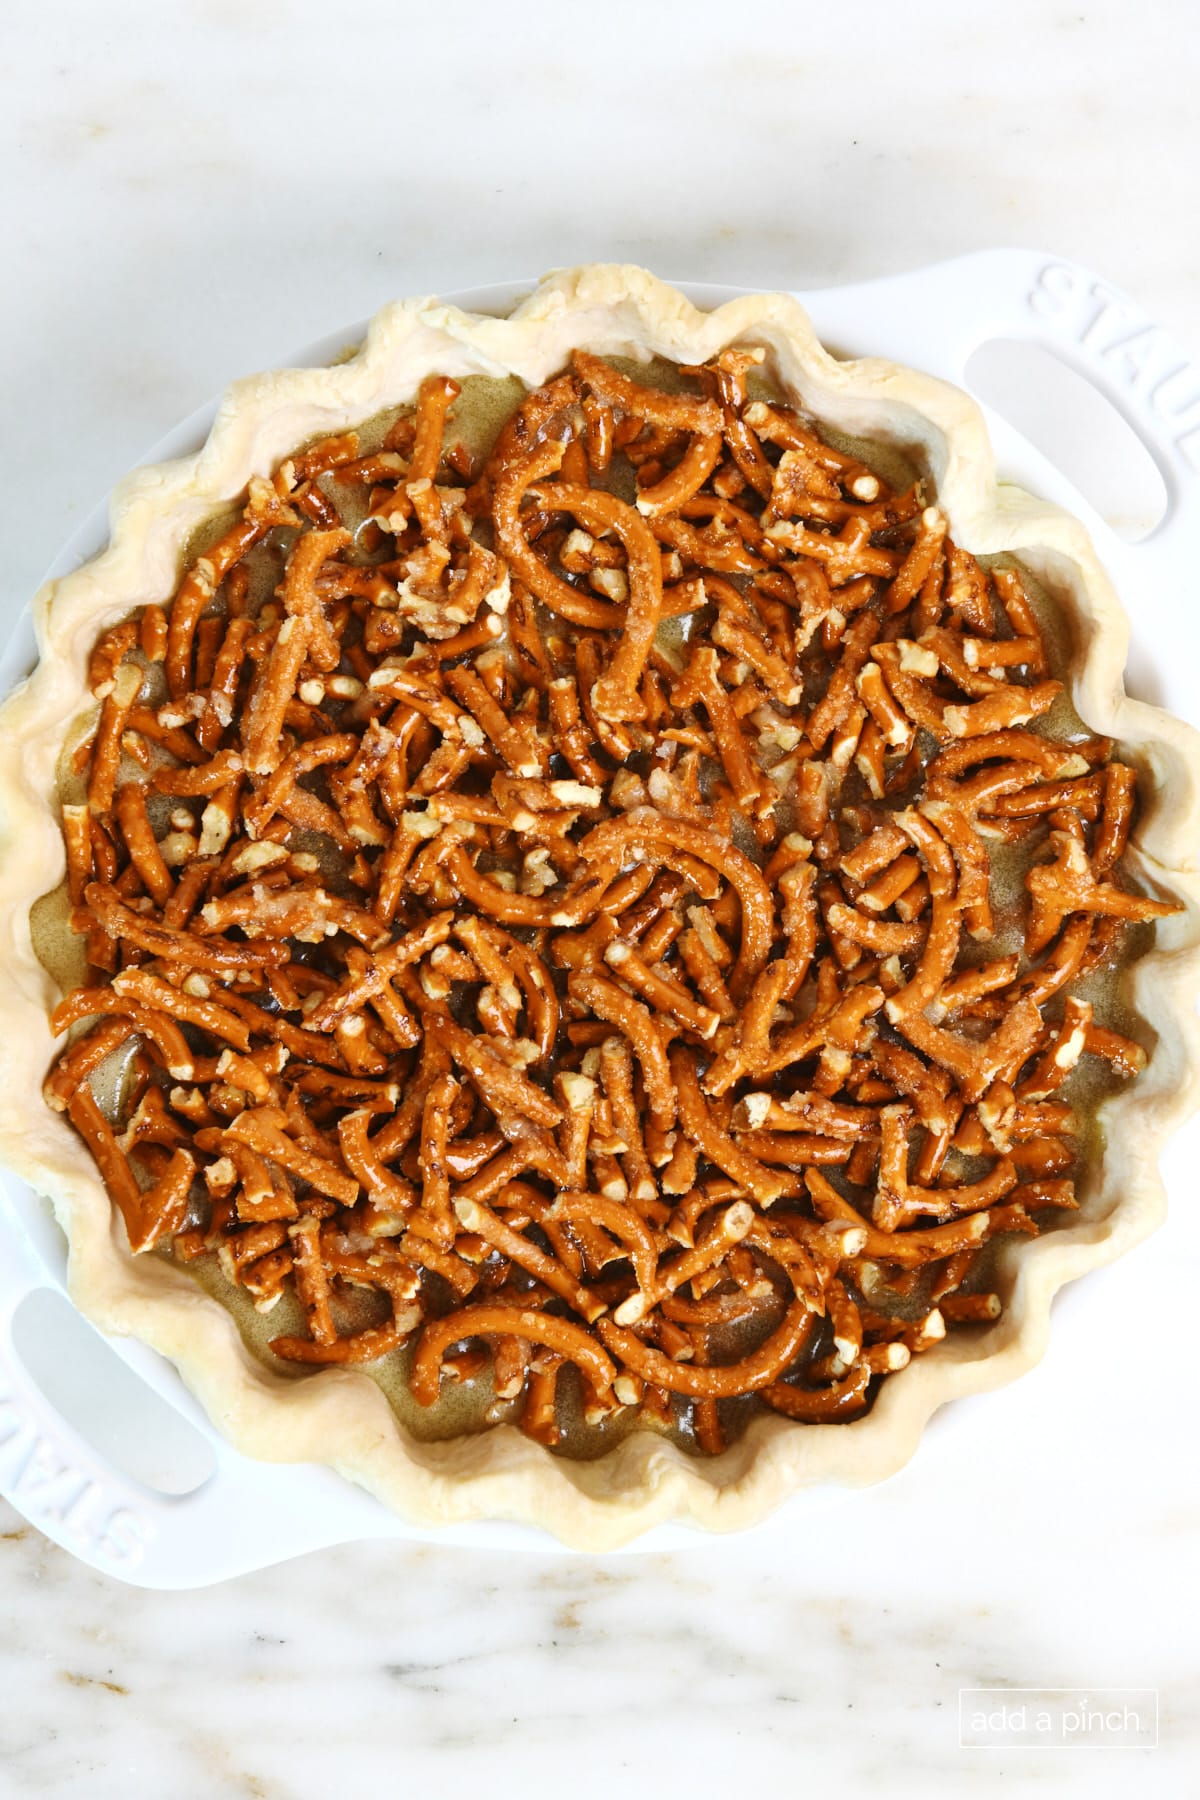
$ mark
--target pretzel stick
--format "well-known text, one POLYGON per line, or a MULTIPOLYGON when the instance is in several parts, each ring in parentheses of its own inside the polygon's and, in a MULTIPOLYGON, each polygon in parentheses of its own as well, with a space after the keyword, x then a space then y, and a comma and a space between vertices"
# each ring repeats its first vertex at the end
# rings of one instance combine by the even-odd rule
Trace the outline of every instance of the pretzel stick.
POLYGON ((49 1106, 57 1112, 65 1111, 78 1088, 116 1050, 122 1047, 136 1033, 133 1018, 123 1015, 108 1020, 85 1036, 78 1039, 58 1060, 43 1083, 43 1094, 49 1106))
POLYGON ((521 1337, 532 1343, 545 1345, 577 1364, 599 1394, 608 1394, 617 1371, 614 1364, 589 1331, 557 1316, 511 1305, 480 1303, 454 1312, 426 1324, 419 1339, 410 1377, 410 1390, 419 1404, 429 1406, 437 1399, 441 1358, 445 1350, 456 1341, 483 1335, 503 1335, 521 1337))
POLYGON ((78 989, 61 1002, 51 1015, 51 1028, 56 1036, 84 1018, 115 1011, 127 1014, 133 1030, 153 1044, 168 1072, 177 1080, 190 1081, 194 1071, 193 1056, 185 1038, 172 1018, 140 1003, 114 987, 94 989, 78 989))
POLYGON ((762 1390, 762 1397, 772 1409, 792 1419, 815 1423, 854 1416, 865 1408, 867 1390, 873 1371, 865 1360, 860 1360, 842 1380, 821 1388, 804 1389, 788 1383, 774 1383, 762 1390))
POLYGON ((616 1323, 623 1326, 637 1323, 656 1304, 702 1272, 724 1261, 730 1249, 745 1238, 754 1223, 753 1209, 746 1202, 736 1202, 717 1218, 700 1242, 666 1266, 659 1265, 650 1286, 642 1285, 639 1292, 621 1304, 612 1315, 616 1323))
POLYGON ((358 1181, 296 1143, 281 1130, 270 1110, 245 1110, 227 1128, 227 1136, 247 1144, 261 1154, 308 1182, 319 1191, 346 1205, 352 1205, 360 1193, 358 1181))
POLYGON ((86 1082, 81 1081, 74 1089, 66 1103, 66 1114, 88 1146, 110 1196, 122 1215, 131 1244, 141 1235, 142 1207, 141 1191, 108 1123, 86 1082))
POLYGON ((493 1212, 479 1202, 460 1198, 454 1201, 454 1214, 466 1230, 477 1233, 490 1244, 559 1295, 591 1324, 606 1311, 605 1305, 586 1291, 558 1261, 542 1252, 536 1245, 511 1228, 493 1212))
POLYGON ((636 500, 637 510, 645 516, 674 512, 697 492, 712 473, 721 455, 723 440, 720 432, 700 432, 693 437, 684 455, 671 471, 656 483, 641 488, 636 500))
POLYGON ((186 692, 190 683, 192 641, 199 618, 232 568, 236 566, 251 547, 277 525, 294 522, 295 517, 267 482, 252 480, 248 503, 241 519, 192 565, 175 595, 168 618, 166 665, 169 692, 174 699, 186 692))
POLYGON ((144 674, 136 665, 127 663, 118 668, 111 690, 104 700, 92 751, 92 765, 88 788, 88 802, 93 814, 104 815, 111 811, 120 757, 121 740, 140 692, 144 674))
POLYGON ((729 985, 736 1000, 747 988, 767 958, 773 933, 774 911, 771 896, 759 871, 739 850, 704 829, 666 817, 647 808, 638 808, 622 819, 612 819, 594 828, 578 845, 582 856, 589 861, 632 856, 674 865, 673 852, 682 852, 704 861, 731 883, 741 904, 741 948, 729 985))
POLYGON ((619 940, 606 947, 603 958, 618 975, 661 1012, 666 1012, 681 1025, 705 1039, 711 1038, 722 1020, 719 1013, 696 1002, 682 985, 660 974, 645 963, 631 946, 619 940))
POLYGON ((633 1089, 632 1054, 624 1037, 613 1036, 605 1039, 600 1048, 599 1059, 600 1076, 614 1132, 624 1143, 622 1167, 629 1187, 630 1198, 635 1206, 657 1203, 657 1187, 646 1151, 638 1108, 633 1089))
POLYGON ((572 365, 577 376, 600 404, 618 413, 628 413, 671 431, 685 431, 705 434, 719 432, 722 423, 720 411, 713 401, 681 393, 670 394, 637 384, 595 356, 576 349, 572 355, 572 365))
POLYGON ((166 904, 174 890, 174 884, 152 830, 146 808, 145 789, 139 782, 125 783, 117 790, 115 808, 116 819, 132 861, 142 879, 147 891, 159 907, 166 904))
POLYGON ((630 1256, 641 1292, 648 1293, 655 1287, 657 1251, 654 1237, 646 1224, 632 1207, 592 1192, 564 1192, 554 1202, 551 1216, 569 1220, 576 1228, 601 1227, 617 1239, 630 1256))
POLYGON ((757 1392, 773 1383, 798 1356, 812 1332, 815 1317, 803 1300, 797 1299, 790 1304, 780 1325, 758 1349, 734 1365, 691 1367, 679 1363, 644 1344, 642 1340, 607 1317, 598 1320, 596 1329, 606 1348, 626 1366, 642 1378, 670 1391, 705 1398, 714 1398, 757 1392))
POLYGON ((612 531, 626 550, 629 596, 622 637, 609 668, 592 690, 592 701, 600 717, 613 722, 644 717, 644 706, 635 690, 660 620, 663 605, 661 563, 653 536, 638 512, 612 495, 570 483, 555 482, 551 487, 529 489, 535 499, 570 511, 592 531, 612 531))
MULTIPOLYGON (((917 1267, 975 1245, 987 1232, 988 1214, 977 1212, 946 1224, 924 1229, 886 1232, 869 1227, 861 1249, 866 1256, 907 1268, 917 1267)), ((857 1227, 865 1223, 816 1168, 806 1171, 805 1180, 818 1215, 828 1221, 843 1220, 857 1227)))
POLYGON ((275 1355, 287 1360, 316 1364, 338 1364, 351 1366, 375 1361, 397 1349, 411 1336, 421 1321, 421 1309, 414 1305, 406 1305, 397 1297, 392 1297, 393 1317, 386 1325, 366 1329, 350 1337, 337 1338, 327 1343, 285 1335, 273 1339, 270 1346, 275 1355))
POLYGON ((565 440, 551 438, 538 445, 528 456, 504 469, 494 487, 493 514, 497 545, 511 570, 544 605, 561 617, 583 628, 605 630, 622 622, 621 608, 584 595, 547 567, 528 544, 521 522, 520 505, 528 490, 561 467, 566 446, 565 440))
POLYGON ((246 768, 253 774, 270 774, 279 761, 279 739, 287 706, 293 696, 299 672, 322 631, 319 603, 315 585, 317 576, 325 561, 348 542, 348 534, 339 527, 331 531, 313 531, 301 537, 289 561, 285 584, 285 616, 252 691, 243 729, 243 751, 246 768))
POLYGON ((652 1115, 663 1130, 669 1130, 676 1120, 675 1083, 654 1018, 649 1009, 628 995, 614 983, 598 975, 579 972, 568 979, 568 992, 599 1018, 623 1032, 640 1064, 652 1115))

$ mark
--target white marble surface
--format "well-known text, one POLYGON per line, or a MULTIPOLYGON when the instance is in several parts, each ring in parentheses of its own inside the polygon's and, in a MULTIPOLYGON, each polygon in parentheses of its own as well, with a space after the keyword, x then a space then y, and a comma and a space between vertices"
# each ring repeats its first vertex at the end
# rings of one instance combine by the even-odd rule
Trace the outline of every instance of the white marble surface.
MULTIPOLYGON (((1200 49, 1188 0, 1130 9, 1118 0, 829 9, 610 1, 601 9, 460 2, 454 9, 222 0, 163 5, 55 0, 6 14, 0 137, 6 224, 0 323, 5 530, 0 625, 4 630, 73 524, 152 439, 226 380, 399 294, 505 279, 589 256, 640 259, 668 275, 803 287, 886 272, 988 244, 1032 242, 1096 267, 1200 349, 1195 95, 1200 49)), ((1018 1387, 943 1415, 910 1470, 881 1490, 789 1511, 751 1538, 658 1558, 506 1557, 399 1544, 350 1546, 185 1597, 137 1592, 90 1574, 7 1513, 0 1526, 0 1794, 308 1797, 352 1785, 383 1793, 593 1794, 652 1779, 688 1792, 995 1793, 1023 1778, 1053 1793, 1180 1795, 1195 1788, 1200 1655, 1193 1613, 1200 1543, 1191 1314, 1200 1261, 1192 1134, 1170 1158, 1173 1219, 1152 1243, 1060 1299, 1048 1358, 1018 1387), (1154 1753, 959 1751, 957 1689, 985 1684, 1158 1687, 1163 1737, 1154 1753)))

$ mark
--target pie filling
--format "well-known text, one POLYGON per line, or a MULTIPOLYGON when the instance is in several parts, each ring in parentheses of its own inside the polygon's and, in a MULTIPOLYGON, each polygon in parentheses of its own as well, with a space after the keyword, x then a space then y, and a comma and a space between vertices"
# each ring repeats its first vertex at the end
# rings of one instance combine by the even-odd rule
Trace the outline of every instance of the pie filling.
MULTIPOLYGON (((100 637, 89 671, 99 713, 63 768, 64 916, 88 967, 66 979, 53 1026, 70 1037, 44 1089, 87 1142, 135 1251, 168 1254, 230 1300, 272 1366, 362 1364, 429 1433, 510 1420, 539 1442, 587 1455, 635 1423, 715 1454, 762 1404, 801 1422, 857 1418, 885 1379, 951 1332, 997 1319, 990 1246, 1002 1234, 1034 1234, 1074 1207, 1077 1154, 1097 1089, 1144 1066, 1145 1050, 1092 1012, 1099 978, 1132 952, 1125 928, 1176 910, 1121 883, 1136 776, 1070 714, 1037 602, 1017 566, 984 567, 954 543, 919 481, 895 486, 764 387, 758 351, 732 349, 702 368, 656 367, 649 380, 583 353, 541 389, 471 382, 504 423, 470 442, 468 395, 442 376, 424 381, 414 410, 296 451, 190 557, 171 607, 149 606, 100 637)), ((56 901, 48 896, 33 921, 49 964, 56 901)))

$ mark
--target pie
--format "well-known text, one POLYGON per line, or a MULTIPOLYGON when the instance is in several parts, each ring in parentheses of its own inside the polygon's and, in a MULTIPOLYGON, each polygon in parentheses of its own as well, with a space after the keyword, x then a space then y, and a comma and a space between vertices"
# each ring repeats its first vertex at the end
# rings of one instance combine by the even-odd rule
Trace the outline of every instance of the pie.
POLYGON ((137 1333, 170 1356, 234 1444, 258 1457, 328 1461, 415 1519, 513 1516, 590 1548, 672 1516, 722 1529, 758 1517, 803 1482, 890 1473, 943 1400, 1011 1377, 1041 1352, 1054 1288, 1134 1241, 1162 1212, 1153 1152, 1195 1091, 1186 1050, 1197 898, 1186 829, 1197 764, 1187 728, 1124 697, 1122 615, 1080 526, 995 481, 982 421, 966 396, 908 370, 830 359, 793 300, 755 295, 706 314, 640 270, 596 267, 552 277, 506 321, 421 302, 386 309, 351 362, 238 384, 197 458, 135 475, 116 495, 110 548, 41 598, 42 661, 4 711, 2 1154, 53 1202, 70 1243, 73 1297, 104 1329, 137 1333))

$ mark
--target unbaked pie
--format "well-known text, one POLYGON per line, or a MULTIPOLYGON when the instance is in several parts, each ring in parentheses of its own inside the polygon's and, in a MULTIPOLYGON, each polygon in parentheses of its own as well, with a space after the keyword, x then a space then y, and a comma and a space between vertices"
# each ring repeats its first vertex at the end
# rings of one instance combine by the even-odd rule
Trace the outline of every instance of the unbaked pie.
POLYGON ((5 1069, 0 1149, 54 1203, 71 1242, 73 1293, 98 1323, 144 1336, 171 1355, 232 1440, 255 1455, 329 1460, 414 1517, 520 1516, 583 1545, 616 1541, 667 1515, 737 1525, 818 1475, 863 1479, 895 1468, 940 1400, 1009 1376, 1039 1353, 1053 1287, 1147 1229, 1159 1207, 1153 1146, 1188 1095, 1185 1024, 1196 902, 1170 809, 1195 795, 1187 729, 1123 699, 1121 619, 1080 527, 1023 496, 997 494, 979 416, 964 395, 890 365, 834 363, 791 300, 756 296, 705 315, 639 270, 587 269, 551 279, 507 321, 475 319, 429 302, 388 309, 353 362, 235 387, 200 457, 134 478, 117 498, 110 549, 43 601, 43 662, 4 716, 6 1001, 33 1063, 5 1069))

